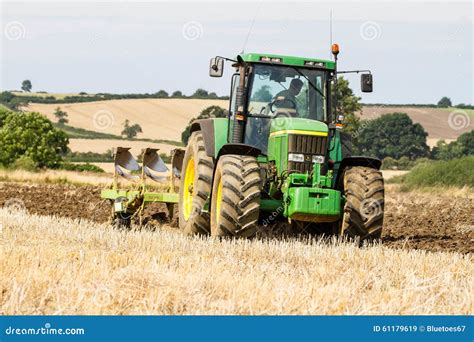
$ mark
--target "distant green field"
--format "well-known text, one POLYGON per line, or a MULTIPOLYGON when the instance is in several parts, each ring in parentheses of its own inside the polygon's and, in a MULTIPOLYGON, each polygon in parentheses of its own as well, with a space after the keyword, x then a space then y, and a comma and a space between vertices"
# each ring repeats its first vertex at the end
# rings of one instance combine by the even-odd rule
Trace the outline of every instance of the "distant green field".
POLYGON ((448 111, 451 112, 456 110, 459 111, 463 111, 470 115, 474 116, 474 109, 468 109, 452 107, 448 107, 450 108, 445 108, 447 112, 448 111))
POLYGON ((122 140, 145 141, 155 143, 161 143, 176 146, 182 147, 184 143, 177 141, 162 139, 149 139, 143 138, 127 139, 122 137, 118 135, 110 134, 88 130, 81 128, 74 127, 66 125, 60 125, 56 123, 52 123, 55 127, 62 130, 66 133, 69 138, 78 139, 107 139, 122 140))
POLYGON ((474 174, 472 171, 474 168, 474 155, 462 158, 445 161, 434 161, 420 164, 414 167, 410 172, 405 175, 392 178, 390 182, 399 183, 402 185, 402 190, 412 190, 416 188, 439 186, 450 186, 461 187, 466 186, 474 188, 474 174))
POLYGON ((463 110, 469 114, 469 115, 474 116, 474 109, 461 109, 463 110))

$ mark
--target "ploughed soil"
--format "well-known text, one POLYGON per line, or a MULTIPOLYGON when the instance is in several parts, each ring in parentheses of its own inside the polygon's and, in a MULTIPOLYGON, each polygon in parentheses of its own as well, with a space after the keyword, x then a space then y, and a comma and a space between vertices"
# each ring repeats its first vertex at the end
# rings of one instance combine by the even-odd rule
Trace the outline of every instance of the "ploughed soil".
MULTIPOLYGON (((448 251, 464 253, 474 252, 474 199, 460 196, 453 197, 448 194, 440 196, 427 193, 413 192, 402 193, 390 188, 385 194, 385 209, 384 228, 382 238, 383 244, 391 247, 409 249, 421 249, 429 251, 448 251)), ((111 216, 111 205, 108 201, 100 199, 100 188, 93 186, 81 186, 50 184, 24 184, 7 182, 0 184, 0 207, 8 207, 40 215, 53 215, 75 219, 85 219, 101 223, 110 222, 111 216)), ((157 204, 146 208, 144 215, 144 223, 158 227, 163 224, 169 224, 167 208, 164 204, 157 204)))

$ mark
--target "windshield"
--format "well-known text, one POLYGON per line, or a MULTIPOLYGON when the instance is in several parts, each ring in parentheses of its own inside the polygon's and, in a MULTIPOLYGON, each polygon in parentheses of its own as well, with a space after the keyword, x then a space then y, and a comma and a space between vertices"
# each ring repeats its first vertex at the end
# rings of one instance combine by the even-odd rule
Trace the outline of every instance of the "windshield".
POLYGON ((253 71, 253 79, 249 102, 248 111, 250 115, 255 115, 272 117, 277 116, 287 116, 305 118, 323 121, 327 120, 326 101, 327 90, 326 87, 326 72, 321 70, 294 67, 290 66, 283 66, 256 64, 253 71))

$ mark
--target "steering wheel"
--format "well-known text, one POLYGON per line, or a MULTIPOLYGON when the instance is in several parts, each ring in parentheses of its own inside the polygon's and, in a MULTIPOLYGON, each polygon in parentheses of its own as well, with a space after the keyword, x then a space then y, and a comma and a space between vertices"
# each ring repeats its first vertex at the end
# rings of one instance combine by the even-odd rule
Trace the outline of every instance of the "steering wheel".
POLYGON ((287 102, 291 103, 292 107, 289 109, 293 109, 296 110, 297 108, 297 104, 292 99, 279 97, 270 103, 269 107, 271 112, 274 114, 278 108, 276 108, 275 110, 274 105, 280 102, 287 102))

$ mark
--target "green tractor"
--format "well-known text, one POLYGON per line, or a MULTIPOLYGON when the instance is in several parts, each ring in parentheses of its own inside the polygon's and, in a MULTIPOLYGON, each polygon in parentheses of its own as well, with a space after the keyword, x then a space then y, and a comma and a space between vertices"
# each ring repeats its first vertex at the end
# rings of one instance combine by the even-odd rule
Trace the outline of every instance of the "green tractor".
MULTIPOLYGON (((225 61, 230 61, 236 72, 232 75, 228 117, 197 120, 192 123, 189 140, 185 151, 175 151, 172 166, 172 182, 169 193, 148 192, 144 183, 136 191, 125 191, 114 188, 103 191, 102 196, 113 201, 115 220, 127 224, 126 219, 141 211, 148 202, 165 202, 178 217, 179 227, 185 234, 209 234, 213 236, 251 237, 271 223, 284 220, 304 231, 334 234, 365 240, 379 239, 382 231, 384 204, 384 182, 380 171, 381 161, 370 157, 351 155, 351 140, 349 135, 341 131, 343 116, 334 112, 337 100, 331 96, 331 88, 337 85, 337 62, 338 46, 333 44, 334 61, 309 58, 251 53, 238 55, 235 60, 221 57, 211 58, 210 77, 222 77, 225 61)), ((158 170, 159 158, 144 158, 143 179, 154 170, 158 170)), ((372 76, 369 71, 361 71, 362 92, 372 92, 372 76)), ((117 158, 116 165, 130 167, 128 157, 117 158)), ((133 163, 135 170, 141 169, 133 163)))

